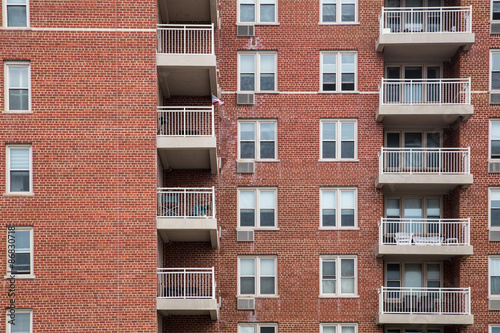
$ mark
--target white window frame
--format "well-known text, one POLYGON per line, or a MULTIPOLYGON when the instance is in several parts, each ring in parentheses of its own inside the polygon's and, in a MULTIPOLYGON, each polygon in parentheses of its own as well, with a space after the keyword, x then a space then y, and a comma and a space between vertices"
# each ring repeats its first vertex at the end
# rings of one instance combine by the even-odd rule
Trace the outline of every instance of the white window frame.
POLYGON ((320 326, 320 333, 323 333, 325 327, 335 327, 337 333, 341 333, 343 327, 354 327, 354 333, 358 333, 358 323, 321 323, 320 326))
POLYGON ((319 161, 353 161, 358 162, 358 126, 357 119, 320 119, 320 154, 319 161), (323 158, 323 123, 336 123, 336 137, 335 142, 336 158, 323 158), (341 158, 341 147, 342 123, 354 123, 354 158, 341 158))
POLYGON ((7 0, 2 0, 2 11, 3 15, 2 16, 3 24, 3 28, 6 29, 20 30, 21 29, 29 29, 30 27, 30 8, 29 4, 30 0, 26 0, 26 26, 24 27, 10 27, 6 24, 8 24, 7 5, 7 0))
POLYGON ((239 119, 238 122, 238 148, 237 146, 238 154, 238 160, 243 161, 269 162, 278 161, 278 128, 276 119, 260 119, 256 120, 250 119, 239 119), (255 138, 255 158, 241 158, 241 123, 253 123, 255 126, 254 136, 255 138), (262 140, 260 138, 260 126, 265 123, 270 124, 270 123, 274 124, 274 150, 275 154, 274 158, 260 158, 260 144, 262 140))
POLYGON ((337 51, 333 50, 329 51, 325 50, 320 52, 320 93, 358 93, 358 52, 355 50, 347 50, 337 51), (336 90, 323 90, 323 55, 336 55, 336 90), (354 54, 354 90, 342 90, 342 74, 341 67, 342 67, 341 60, 341 54, 354 54))
POLYGON ((491 267, 492 267, 491 263, 492 259, 495 260, 500 260, 500 255, 492 255, 488 257, 488 293, 489 299, 498 300, 500 300, 500 294, 492 294, 491 291, 491 267))
POLYGON ((492 226, 491 223, 491 199, 492 197, 491 192, 494 191, 499 191, 500 193, 500 187, 489 187, 488 190, 488 230, 493 230, 497 231, 500 230, 500 226, 492 226))
POLYGON ((241 10, 240 9, 241 2, 238 0, 237 5, 237 25, 279 25, 278 20, 278 0, 275 0, 274 7, 275 5, 275 14, 274 21, 272 22, 261 22, 260 19, 260 4, 261 6, 260 0, 255 0, 255 21, 253 22, 242 22, 240 19, 241 10))
POLYGON ((320 2, 320 17, 319 19, 320 25, 348 25, 359 24, 358 13, 358 0, 354 0, 355 12, 355 16, 354 21, 348 21, 344 22, 340 19, 342 19, 342 12, 341 8, 342 4, 342 0, 336 0, 336 22, 324 22, 323 19, 323 10, 324 0, 319 0, 320 2))
POLYGON ((238 298, 278 298, 278 271, 277 256, 269 255, 263 255, 261 256, 238 256, 237 273, 237 293, 238 298), (260 259, 273 259, 275 267, 274 268, 275 275, 274 280, 275 283, 274 288, 275 294, 260 294, 260 277, 261 279, 260 270, 260 259), (241 266, 240 261, 242 259, 254 259, 255 283, 255 294, 241 294, 241 289, 240 276, 241 278, 240 270, 241 266))
POLYGON ((500 330, 500 323, 498 324, 489 324, 489 328, 488 333, 493 333, 493 328, 499 328, 500 330))
POLYGON ((401 261, 387 261, 384 265, 384 286, 387 286, 387 265, 392 264, 398 264, 400 269, 400 288, 404 288, 405 280, 405 264, 422 264, 422 285, 424 288, 427 287, 428 282, 433 280, 428 280, 427 277, 428 265, 436 264, 440 266, 440 288, 443 288, 444 284, 443 269, 443 264, 438 261, 422 261, 405 260, 401 261))
POLYGON ((319 284, 320 298, 355 298, 359 297, 358 292, 358 266, 357 255, 321 255, 319 262, 320 267, 319 268, 320 273, 319 276, 319 284), (341 293, 341 259, 354 259, 354 293, 341 293), (323 266, 322 264, 324 259, 335 259, 335 271, 336 275, 335 282, 335 293, 323 293, 322 287, 323 273, 323 266))
POLYGON ((492 82, 493 64, 493 53, 500 53, 500 49, 490 49, 489 60, 489 86, 488 88, 490 92, 500 93, 500 89, 493 89, 492 86, 492 82))
MULTIPOLYGON (((33 310, 31 309, 20 308, 16 308, 15 313, 29 313, 30 315, 30 333, 33 333, 33 310)), ((8 322, 11 320, 10 313, 10 312, 7 308, 6 315, 6 331, 7 333, 11 333, 11 324, 8 322)))
POLYGON ((279 332, 278 331, 278 324, 276 323, 238 323, 238 333, 241 333, 241 327, 254 327, 255 329, 255 333, 260 333, 260 328, 267 327, 271 327, 275 328, 275 333, 279 332))
POLYGON ((20 196, 33 195, 33 165, 32 148, 32 144, 6 144, 6 157, 5 161, 6 161, 5 165, 6 173, 6 194, 20 196), (29 157, 30 161, 29 170, 29 177, 30 187, 29 191, 19 192, 15 192, 10 191, 11 180, 10 177, 10 153, 11 149, 18 149, 20 148, 29 149, 29 157))
POLYGON ((243 93, 261 93, 265 94, 270 93, 270 94, 278 92, 278 70, 277 51, 242 51, 238 53, 237 70, 237 80, 238 92, 243 93), (260 74, 261 76, 260 67, 260 55, 274 55, 274 66, 275 70, 274 75, 274 90, 260 90, 260 74), (254 77, 255 91, 243 91, 240 89, 241 85, 240 79, 241 73, 241 64, 240 57, 243 55, 254 55, 254 70, 255 68, 254 77))
POLYGON ((358 193, 356 187, 321 187, 319 195, 320 199, 320 222, 319 229, 328 230, 358 230, 358 193), (346 227, 341 225, 341 197, 340 193, 343 191, 354 191, 354 226, 350 226, 346 227), (329 226, 323 226, 323 210, 322 193, 325 191, 336 191, 335 198, 335 211, 336 209, 335 218, 335 227, 329 226))
POLYGON ((249 229, 254 230, 278 230, 278 189, 275 187, 238 187, 238 229, 247 230, 249 229), (240 195, 241 191, 254 191, 255 209, 255 226, 240 226, 240 195), (260 191, 274 191, 274 205, 275 203, 274 211, 274 226, 260 226, 260 191))
MULTIPOLYGON (((14 227, 16 232, 17 231, 29 231, 30 233, 30 251, 29 249, 30 257, 30 273, 28 274, 15 274, 15 278, 17 279, 19 278, 23 279, 30 278, 35 278, 34 271, 34 236, 33 227, 31 226, 20 226, 13 225, 7 227, 14 227)), ((9 254, 7 250, 7 273, 6 278, 11 276, 11 271, 10 266, 8 263, 9 258, 9 254)), ((7 249, 9 249, 8 245, 9 245, 8 239, 9 240, 8 236, 6 237, 7 241, 7 249)), ((9 232, 9 228, 7 228, 7 233, 9 232)))
POLYGON ((4 113, 32 113, 32 96, 31 73, 31 63, 28 61, 4 61, 4 94, 5 104, 4 113), (9 67, 28 67, 28 110, 10 110, 9 99, 10 94, 9 92, 10 88, 9 83, 10 80, 9 75, 9 67))
POLYGON ((493 3, 496 1, 496 2, 500 2, 499 0, 492 0, 490 2, 490 12, 491 10, 490 18, 491 22, 499 22, 500 20, 494 20, 493 17, 493 3))

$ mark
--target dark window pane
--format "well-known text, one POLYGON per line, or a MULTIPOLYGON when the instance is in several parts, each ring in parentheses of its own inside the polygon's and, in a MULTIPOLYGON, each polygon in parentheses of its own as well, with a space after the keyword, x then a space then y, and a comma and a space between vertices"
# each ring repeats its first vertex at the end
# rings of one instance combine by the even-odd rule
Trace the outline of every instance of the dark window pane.
POLYGON ((342 22, 354 22, 355 20, 355 5, 353 4, 345 4, 343 5, 342 6, 342 22))
POLYGON ((261 327, 260 329, 260 333, 275 333, 275 328, 273 327, 261 327))
POLYGON ((261 287, 260 285, 261 290, 260 294, 274 294, 274 277, 261 277, 260 281, 261 283, 261 287))
POLYGON ((241 153, 241 158, 249 158, 254 159, 255 157, 255 142, 241 142, 241 150, 240 155, 241 153))
POLYGON ((323 91, 336 91, 336 85, 335 83, 329 84, 325 84, 324 82, 323 87, 323 91))
POLYGON ((492 89, 500 89, 500 72, 492 72, 492 89))
POLYGON ((27 27, 26 6, 15 6, 9 5, 11 6, 7 6, 7 14, 8 20, 7 25, 10 27, 27 27))
POLYGON ((493 15, 493 20, 500 20, 500 12, 494 12, 493 15))
POLYGON ((323 7, 323 22, 336 22, 336 5, 334 4, 324 4, 323 7))
POLYGON ((240 21, 243 22, 255 22, 255 6, 252 4, 243 4, 241 5, 240 6, 240 21))
POLYGON ((354 158, 354 148, 355 146, 353 141, 344 141, 346 142, 341 142, 341 158, 354 158))
POLYGON ((270 227, 274 226, 274 210, 272 209, 261 209, 260 212, 260 226, 266 227, 270 227))
POLYGON ((500 295, 500 276, 492 276, 491 279, 491 294, 494 295, 500 295))
POLYGON ((274 22, 275 20, 275 5, 273 4, 268 4, 264 5, 261 5, 260 8, 260 22, 274 22))
POLYGON ((240 285, 241 294, 255 294, 255 288, 254 277, 242 277, 243 278, 240 278, 241 287, 240 285))
POLYGON ((16 253, 15 256, 15 263, 13 269, 12 267, 12 272, 15 274, 29 274, 30 272, 30 253, 16 253))
POLYGON ((253 209, 241 209, 240 212, 240 226, 251 226, 251 227, 255 226, 255 214, 253 209))
POLYGON ((29 100, 28 91, 27 89, 10 89, 9 92, 9 110, 28 110, 29 108, 28 104, 29 100))
POLYGON ((498 140, 492 140, 491 143, 491 157, 494 158, 500 158, 500 141, 498 140))
POLYGON ((352 209, 341 209, 341 226, 344 227, 353 227, 354 225, 354 210, 352 209))
POLYGON ((260 152, 260 158, 271 158, 271 159, 275 158, 275 142, 273 141, 266 142, 268 141, 264 142, 261 142, 260 147, 261 151, 260 152))
POLYGON ((500 2, 498 1, 494 1, 493 4, 493 20, 500 20, 500 2))
POLYGON ((491 226, 494 227, 500 227, 500 209, 491 209, 491 226))
POLYGON ((400 281, 387 281, 387 287, 391 287, 398 288, 400 287, 400 281))
POLYGON ((327 142, 323 142, 323 150, 322 154, 323 154, 322 158, 335 158, 336 156, 336 150, 335 152, 336 147, 336 143, 331 141, 327 142))
POLYGON ((270 74, 261 74, 260 81, 260 90, 263 91, 273 91, 275 90, 274 85, 274 74, 272 73, 270 74))
POLYGON ((325 74, 327 73, 323 74, 323 91, 335 91, 336 89, 336 74, 334 73, 325 74))
POLYGON ((336 225, 335 220, 335 209, 323 209, 323 215, 322 213, 323 222, 323 226, 334 226, 336 225))
POLYGON ((345 91, 354 91, 354 74, 352 73, 342 73, 341 77, 342 81, 342 90, 345 91))
POLYGON ((10 186, 10 191, 13 192, 29 192, 29 171, 11 171, 10 186))
POLYGON ((241 92, 242 91, 254 91, 255 89, 255 85, 254 74, 241 74, 240 79, 241 92))

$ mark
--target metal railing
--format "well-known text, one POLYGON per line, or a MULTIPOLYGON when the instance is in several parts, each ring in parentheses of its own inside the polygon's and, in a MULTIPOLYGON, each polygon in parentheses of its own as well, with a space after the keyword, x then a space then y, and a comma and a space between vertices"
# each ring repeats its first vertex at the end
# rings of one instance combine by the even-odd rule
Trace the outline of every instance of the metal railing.
POLYGON ((427 7, 409 8, 405 7, 393 8, 382 8, 382 13, 380 16, 380 34, 393 33, 415 34, 420 33, 472 33, 472 6, 467 7, 427 7))
POLYGON ((213 186, 212 188, 158 188, 158 206, 157 217, 183 218, 215 218, 216 214, 215 207, 215 190, 213 186))
POLYGON ((444 174, 467 175, 470 173, 470 148, 390 148, 382 147, 379 157, 379 174, 444 174))
POLYGON ((213 24, 207 25, 189 25, 167 24, 162 24, 157 26, 158 36, 158 47, 157 52, 161 54, 197 55, 214 55, 214 28, 213 24))
POLYGON ((192 299, 215 299, 215 286, 214 267, 211 268, 158 268, 158 297, 163 298, 192 299))
POLYGON ((379 291, 379 310, 381 314, 424 314, 447 315, 458 315, 456 314, 470 315, 470 288, 433 288, 387 287, 382 287, 379 291))
POLYGON ((383 78, 379 91, 380 97, 380 105, 423 105, 427 104, 434 105, 442 105, 465 104, 469 105, 471 101, 471 78, 461 79, 389 79, 383 78))
POLYGON ((162 136, 214 136, 215 132, 214 117, 214 106, 208 106, 184 107, 182 106, 162 106, 158 108, 158 126, 157 135, 162 136))
POLYGON ((470 219, 456 219, 408 218, 381 218, 379 225, 379 245, 408 245, 423 246, 427 245, 434 246, 466 246, 470 245, 470 219))

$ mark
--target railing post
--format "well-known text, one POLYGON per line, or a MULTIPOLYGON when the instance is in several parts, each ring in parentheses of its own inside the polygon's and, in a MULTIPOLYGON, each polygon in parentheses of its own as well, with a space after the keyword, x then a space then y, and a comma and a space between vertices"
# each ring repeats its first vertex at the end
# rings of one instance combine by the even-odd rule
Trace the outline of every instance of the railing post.
POLYGON ((211 53, 209 54, 213 55, 214 53, 214 33, 215 35, 214 23, 212 23, 211 26, 211 53))
POLYGON ((187 189, 183 189, 183 217, 186 218, 187 216, 187 189))
POLYGON ((212 135, 210 136, 214 137, 215 135, 215 130, 214 115, 214 106, 212 105, 211 119, 212 121, 212 135))
POLYGON ((384 225, 383 222, 383 218, 381 218, 381 220, 379 224, 379 244, 382 245, 383 243, 383 232, 382 230, 384 225))
POLYGON ((212 207, 212 218, 215 218, 216 216, 216 212, 215 195, 215 188, 213 185, 212 190, 212 196, 211 200, 213 201, 211 201, 212 207))
POLYGON ((187 277, 187 271, 184 267, 183 272, 183 294, 182 292, 183 299, 186 299, 186 289, 187 285, 186 281, 187 277))
POLYGON ((413 288, 410 288, 410 314, 413 314, 413 288))
POLYGON ((214 271, 214 267, 211 268, 212 284, 212 299, 215 299, 215 280, 214 271))
POLYGON ((384 313, 383 302, 384 288, 382 285, 381 289, 378 290, 379 294, 379 312, 380 314, 384 313))
POLYGON ((384 94, 385 90, 384 85, 384 78, 382 78, 381 83, 381 85, 379 91, 379 105, 382 105, 385 98, 384 94))
POLYGON ((385 157, 384 154, 384 147, 381 148, 381 153, 379 157, 379 174, 383 174, 383 161, 385 157))

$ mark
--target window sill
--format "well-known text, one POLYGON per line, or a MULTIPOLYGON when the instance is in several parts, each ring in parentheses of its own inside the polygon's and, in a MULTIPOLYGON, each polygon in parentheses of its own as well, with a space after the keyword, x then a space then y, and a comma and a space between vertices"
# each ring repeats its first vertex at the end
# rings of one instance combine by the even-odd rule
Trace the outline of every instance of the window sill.
POLYGON ((318 91, 318 94, 359 94, 360 92, 356 90, 357 91, 318 91))
POLYGON ((268 298, 272 299, 276 299, 280 298, 279 295, 263 296, 251 295, 247 295, 241 296, 243 295, 238 295, 237 294, 236 299, 246 299, 250 298, 259 299, 264 299, 268 298))
POLYGON ((240 159, 236 161, 239 162, 247 162, 264 163, 279 163, 280 161, 281 160, 275 159, 262 159, 258 160, 254 159, 240 159))
POLYGON ((238 22, 237 21, 236 26, 246 26, 250 25, 257 26, 278 26, 281 24, 278 22, 238 22))
POLYGON ((34 193, 32 192, 8 192, 4 193, 4 196, 9 196, 16 197, 14 196, 25 197, 34 197, 34 193))
POLYGON ((319 159, 318 162, 359 162, 359 159, 319 159))
POLYGON ((280 229, 276 227, 271 227, 267 228, 261 227, 239 227, 235 230, 240 231, 252 231, 250 230, 257 231, 279 231, 280 229))
POLYGON ((238 91, 235 93, 240 94, 263 94, 278 95, 279 93, 279 91, 238 91))
POLYGON ((31 31, 31 27, 2 27, 3 30, 12 30, 10 31, 16 30, 27 31, 31 31))
MULTIPOLYGON (((31 274, 17 274, 19 275, 14 275, 14 279, 35 279, 36 277, 35 275, 31 274)), ((5 276, 4 279, 10 279, 10 274, 9 274, 5 276)))
POLYGON ((358 22, 319 22, 318 25, 333 26, 351 25, 360 25, 360 23, 358 22))
POLYGON ((11 110, 13 111, 9 110, 4 110, 3 113, 6 114, 33 114, 33 111, 31 110, 18 110, 20 111, 11 110))
POLYGON ((358 231, 361 229, 358 227, 351 227, 335 228, 321 227, 317 229, 320 230, 337 231, 344 231, 351 230, 358 231))
POLYGON ((360 296, 358 295, 335 295, 329 296, 325 295, 321 295, 317 297, 320 298, 360 298, 360 296))

